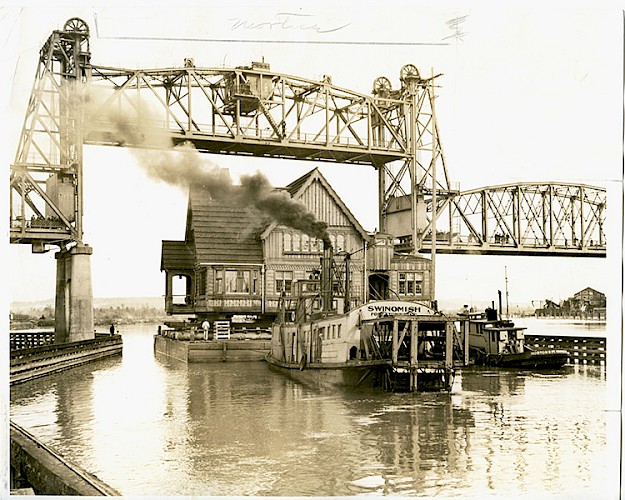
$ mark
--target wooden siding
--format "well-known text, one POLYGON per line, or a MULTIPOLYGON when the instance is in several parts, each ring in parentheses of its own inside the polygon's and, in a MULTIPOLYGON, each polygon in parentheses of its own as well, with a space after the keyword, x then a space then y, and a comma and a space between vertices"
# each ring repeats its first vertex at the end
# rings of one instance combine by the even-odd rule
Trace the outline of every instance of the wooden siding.
POLYGON ((389 273, 389 288, 399 294, 399 274, 402 272, 418 273, 422 275, 422 290, 420 294, 409 295, 405 294, 400 295, 401 298, 407 300, 429 300, 431 297, 430 273, 429 275, 430 264, 430 260, 417 256, 410 255, 400 256, 395 255, 391 262, 391 269, 389 273))
POLYGON ((329 227, 351 227, 352 225, 348 218, 341 208, 329 194, 326 188, 316 179, 305 191, 298 200, 305 204, 313 212, 318 219, 327 223, 329 227))

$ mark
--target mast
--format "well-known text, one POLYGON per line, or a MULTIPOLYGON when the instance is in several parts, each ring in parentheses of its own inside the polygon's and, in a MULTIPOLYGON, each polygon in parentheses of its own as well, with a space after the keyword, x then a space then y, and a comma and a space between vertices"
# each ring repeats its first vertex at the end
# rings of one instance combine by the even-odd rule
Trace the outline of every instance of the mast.
POLYGON ((508 285, 507 270, 507 266, 504 267, 505 271, 505 284, 506 304, 506 315, 509 320, 509 314, 508 295, 508 285))

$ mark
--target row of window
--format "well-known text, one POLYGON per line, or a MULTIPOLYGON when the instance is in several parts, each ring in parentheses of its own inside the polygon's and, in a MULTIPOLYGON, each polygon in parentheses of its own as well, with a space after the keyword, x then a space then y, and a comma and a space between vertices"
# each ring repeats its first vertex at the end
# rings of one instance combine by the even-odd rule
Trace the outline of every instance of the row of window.
POLYGON ((256 295, 260 293, 260 289, 259 270, 215 270, 215 294, 247 294, 256 295))
MULTIPOLYGON (((215 269, 214 290, 215 295, 226 294, 239 294, 256 295, 260 294, 260 271, 256 269, 249 270, 215 269)), ((422 293, 423 273, 407 272, 400 272, 398 278, 398 295, 417 295, 422 293)), ((275 294, 282 294, 291 295, 293 291, 294 271, 284 271, 274 270, 275 294)), ((205 294, 206 288, 207 272, 205 268, 199 272, 197 292, 201 295, 205 294)), ((333 282, 333 291, 336 293, 340 292, 337 282, 333 282)))
MULTIPOLYGON (((310 237, 306 234, 284 232, 283 235, 283 252, 290 252, 313 253, 321 253, 323 250, 323 241, 317 238, 310 237)), ((340 252, 345 250, 345 235, 341 234, 330 234, 330 240, 335 252, 340 252)))
POLYGON ((421 273, 405 272, 399 273, 398 290, 398 295, 414 295, 422 293, 422 285, 423 277, 421 273))
POLYGON ((341 330, 342 324, 333 324, 326 327, 320 327, 318 330, 318 335, 321 339, 325 340, 334 339, 341 339, 341 330))

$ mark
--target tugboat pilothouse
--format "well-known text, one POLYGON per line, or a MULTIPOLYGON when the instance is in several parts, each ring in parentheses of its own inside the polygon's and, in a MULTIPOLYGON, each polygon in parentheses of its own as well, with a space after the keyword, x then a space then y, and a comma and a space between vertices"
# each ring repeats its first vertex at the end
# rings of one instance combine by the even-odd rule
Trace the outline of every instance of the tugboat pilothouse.
POLYGON ((320 280, 301 280, 295 284, 293 297, 282 297, 280 311, 272 329, 271 351, 267 358, 270 368, 300 381, 320 386, 376 387, 389 391, 450 391, 453 383, 455 326, 453 318, 444 316, 428 305, 412 301, 390 300, 378 300, 367 302, 348 311, 349 300, 335 299, 332 293, 332 248, 325 245, 320 280), (338 313, 336 309, 342 306, 344 313, 338 313))
POLYGON ((483 364, 491 366, 522 368, 560 368, 567 362, 570 355, 568 351, 561 349, 535 349, 525 345, 524 336, 525 327, 518 327, 510 320, 500 319, 495 308, 487 308, 484 313, 469 315, 468 326, 470 353, 476 364, 483 364))

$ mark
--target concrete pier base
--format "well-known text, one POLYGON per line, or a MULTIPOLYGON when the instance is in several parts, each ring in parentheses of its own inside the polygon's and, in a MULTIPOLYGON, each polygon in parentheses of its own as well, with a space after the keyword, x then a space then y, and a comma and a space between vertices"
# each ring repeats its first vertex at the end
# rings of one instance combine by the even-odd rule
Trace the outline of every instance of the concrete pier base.
POLYGON ((55 321, 56 343, 76 342, 95 338, 93 312, 93 300, 90 259, 93 249, 87 245, 77 245, 69 250, 56 253, 57 265, 55 311, 55 321))

